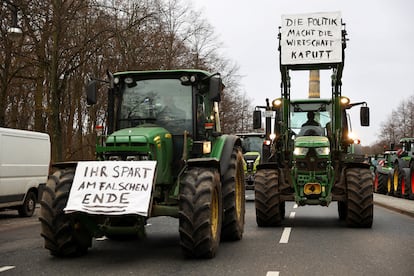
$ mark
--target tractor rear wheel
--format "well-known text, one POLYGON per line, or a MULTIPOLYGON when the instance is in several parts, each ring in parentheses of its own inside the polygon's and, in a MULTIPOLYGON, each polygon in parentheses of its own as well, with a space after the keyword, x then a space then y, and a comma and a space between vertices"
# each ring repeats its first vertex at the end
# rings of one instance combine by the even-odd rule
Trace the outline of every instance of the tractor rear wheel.
POLYGON ((410 174, 409 181, 407 187, 408 185, 408 195, 409 199, 414 199, 414 162, 413 162, 410 167, 410 174))
POLYGON ((206 168, 191 168, 185 173, 180 184, 179 217, 179 224, 180 242, 184 255, 188 257, 203 258, 210 258, 214 257, 219 246, 222 224, 222 215, 223 211, 222 204, 222 195, 220 183, 220 177, 217 170, 206 168))
POLYGON ((255 179, 255 197, 256 219, 257 225, 260 227, 276 226, 280 226, 282 221, 282 213, 284 205, 280 201, 280 196, 278 180, 279 176, 278 171, 273 169, 261 169, 256 172, 255 179))
POLYGON ((398 184, 400 191, 402 199, 403 198, 409 198, 409 192, 410 186, 409 188, 410 180, 410 168, 402 168, 400 172, 398 182, 400 183, 398 184))
POLYGON ((244 181, 243 160, 243 156, 240 149, 234 147, 228 167, 222 179, 223 207, 224 210, 221 234, 221 240, 241 240, 243 234, 245 219, 245 188, 244 181))
POLYGON ((88 249, 92 243, 92 237, 88 231, 78 222, 69 215, 65 214, 63 210, 66 207, 74 177, 75 168, 69 168, 56 171, 53 175, 49 176, 41 201, 40 215, 39 219, 41 223, 41 235, 45 241, 45 247, 49 250, 52 255, 61 257, 78 256, 86 254, 88 249))
POLYGON ((346 222, 349 227, 357 227, 368 228, 372 227, 373 219, 373 192, 372 188, 373 184, 373 181, 370 170, 365 168, 348 168, 346 171, 347 195, 347 209, 346 222))

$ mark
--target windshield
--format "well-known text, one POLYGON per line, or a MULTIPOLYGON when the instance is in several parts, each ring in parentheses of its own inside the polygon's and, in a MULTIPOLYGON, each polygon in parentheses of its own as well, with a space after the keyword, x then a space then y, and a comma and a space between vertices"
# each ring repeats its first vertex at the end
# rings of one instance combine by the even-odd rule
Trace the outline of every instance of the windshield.
POLYGON ((165 128, 173 134, 181 134, 186 130, 191 132, 192 116, 191 117, 192 103, 192 95, 191 86, 183 86, 179 79, 154 79, 134 81, 128 77, 125 81, 127 83, 123 88, 121 92, 123 97, 120 109, 120 128, 133 127, 145 123, 153 123, 161 126, 165 128))
POLYGON ((329 111, 308 111, 306 112, 292 112, 290 116, 290 124, 291 130, 300 136, 303 135, 308 135, 304 131, 308 128, 314 128, 318 129, 317 135, 326 136, 330 128, 329 124, 331 121, 331 116, 329 111))
POLYGON ((250 136, 252 137, 247 136, 242 139, 242 146, 245 152, 257 152, 261 153, 262 149, 263 142, 264 138, 260 137, 250 136))

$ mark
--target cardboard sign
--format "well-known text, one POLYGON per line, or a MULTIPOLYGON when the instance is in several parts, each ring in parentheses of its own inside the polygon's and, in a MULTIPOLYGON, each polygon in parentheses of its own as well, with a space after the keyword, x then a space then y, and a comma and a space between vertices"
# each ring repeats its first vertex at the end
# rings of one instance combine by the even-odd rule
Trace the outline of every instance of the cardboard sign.
POLYGON ((65 213, 75 212, 77 211, 92 214, 112 215, 135 214, 147 216, 150 202, 156 167, 156 161, 89 161, 78 163, 66 208, 64 209, 65 213))
POLYGON ((337 63, 342 62, 342 29, 341 16, 340 12, 332 12, 330 13, 318 13, 308 14, 286 15, 282 15, 281 38, 281 65, 308 64, 331 63, 337 63))

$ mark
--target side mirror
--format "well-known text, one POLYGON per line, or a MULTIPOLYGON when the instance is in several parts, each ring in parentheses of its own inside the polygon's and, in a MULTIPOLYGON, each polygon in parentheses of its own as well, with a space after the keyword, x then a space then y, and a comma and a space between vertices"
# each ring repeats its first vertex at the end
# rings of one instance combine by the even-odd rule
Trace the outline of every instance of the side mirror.
POLYGON ((222 80, 220 77, 212 77, 210 78, 209 89, 209 96, 211 100, 216 102, 220 102, 221 99, 220 94, 221 92, 223 87, 222 80))
POLYGON ((365 106, 362 106, 360 110, 360 120, 361 126, 369 126, 370 124, 370 120, 369 107, 365 106))
POLYGON ((258 129, 262 127, 262 115, 260 110, 255 110, 253 113, 253 129, 258 129))
POLYGON ((86 97, 87 103, 88 105, 92 105, 96 104, 97 85, 97 81, 96 80, 92 80, 87 84, 86 89, 86 97))

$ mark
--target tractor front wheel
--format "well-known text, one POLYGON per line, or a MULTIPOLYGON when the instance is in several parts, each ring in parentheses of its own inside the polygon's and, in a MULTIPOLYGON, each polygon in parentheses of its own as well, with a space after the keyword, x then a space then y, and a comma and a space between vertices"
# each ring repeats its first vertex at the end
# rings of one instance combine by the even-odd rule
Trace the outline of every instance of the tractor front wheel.
POLYGON ((401 169, 397 163, 394 167, 394 171, 392 177, 392 182, 393 196, 397 197, 401 197, 402 193, 401 192, 401 181, 400 183, 401 177, 401 169))
POLYGON ((391 196, 394 195, 394 181, 393 183, 394 170, 392 169, 389 173, 388 171, 387 180, 387 192, 386 190, 387 195, 391 196))
POLYGON ((245 220, 245 190, 243 164, 243 156, 240 149, 234 147, 228 167, 222 179, 223 206, 224 210, 221 237, 222 240, 238 240, 242 239, 245 220))
POLYGON ((378 184, 375 192, 379 193, 380 194, 386 194, 387 192, 387 188, 388 174, 385 174, 381 172, 377 172, 377 174, 378 184))
POLYGON ((39 219, 41 223, 41 235, 44 239, 45 248, 49 250, 52 255, 60 257, 79 256, 87 253, 88 248, 92 243, 92 237, 88 231, 84 228, 82 224, 71 218, 70 215, 65 214, 63 210, 66 207, 74 177, 75 168, 69 168, 67 169, 59 170, 49 177, 41 201, 40 215, 39 219))
POLYGON ((347 207, 346 222, 349 227, 355 227, 368 228, 372 227, 373 219, 373 180, 369 169, 361 168, 348 168, 346 171, 347 195, 347 207))
POLYGON ((338 212, 339 218, 342 222, 343 221, 347 218, 347 203, 343 201, 338 201, 338 212))
POLYGON ((180 243, 185 256, 199 258, 210 258, 214 257, 219 245, 222 226, 222 215, 223 211, 222 202, 222 194, 219 174, 217 170, 206 168, 190 168, 184 175, 180 184, 179 215, 179 225, 180 243))
POLYGON ((280 201, 280 196, 278 180, 279 175, 277 170, 271 169, 261 169, 256 172, 255 179, 255 197, 256 219, 257 225, 260 227, 276 226, 280 226, 282 221, 282 217, 284 210, 284 205, 280 201))

